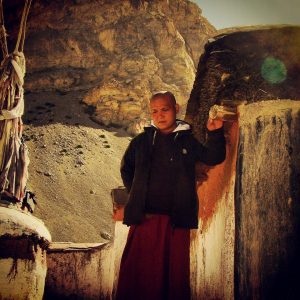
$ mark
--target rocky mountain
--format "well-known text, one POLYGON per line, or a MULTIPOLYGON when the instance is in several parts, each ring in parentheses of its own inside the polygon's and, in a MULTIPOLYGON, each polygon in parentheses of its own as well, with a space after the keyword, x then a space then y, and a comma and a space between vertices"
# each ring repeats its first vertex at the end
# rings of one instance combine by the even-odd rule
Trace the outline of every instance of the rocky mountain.
MULTIPOLYGON (((175 93, 180 103, 186 104, 194 81, 196 65, 206 39, 216 30, 201 16, 201 11, 194 3, 185 0, 123 1, 85 0, 41 0, 33 1, 29 16, 25 50, 27 62, 27 71, 25 81, 25 127, 24 136, 30 155, 28 190, 35 192, 38 202, 34 215, 42 219, 51 232, 54 241, 91 242, 98 242, 113 235, 112 208, 110 190, 122 184, 119 172, 120 160, 130 140, 128 133, 121 128, 112 127, 123 127, 132 133, 136 132, 140 122, 146 115, 147 101, 150 94, 157 90, 168 89, 175 93), (106 126, 94 123, 86 112, 86 107, 93 115, 93 119, 106 126)), ((10 48, 14 47, 21 12, 24 1, 18 0, 4 1, 5 24, 9 35, 10 48)))
MULTIPOLYGON (((29 17, 28 32, 25 49, 27 60, 26 90, 32 92, 57 90, 63 93, 84 89, 83 101, 94 108, 94 119, 105 125, 122 126, 132 133, 137 132, 141 120, 147 118, 147 101, 153 92, 161 90, 170 90, 175 94, 179 103, 183 105, 183 112, 193 84, 197 64, 205 42, 216 31, 201 14, 201 9, 193 2, 186 0, 115 1, 101 0, 78 1, 73 0, 55 1, 40 0, 33 3, 29 17)), ((8 6, 12 9, 22 1, 12 1, 8 6)))

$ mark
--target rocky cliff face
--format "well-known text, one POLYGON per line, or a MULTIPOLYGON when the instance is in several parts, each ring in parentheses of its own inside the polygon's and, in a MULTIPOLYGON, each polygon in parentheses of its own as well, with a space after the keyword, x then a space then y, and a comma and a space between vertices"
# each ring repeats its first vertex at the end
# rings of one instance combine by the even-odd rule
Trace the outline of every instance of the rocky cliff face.
POLYGON ((207 38, 216 31, 201 15, 201 10, 195 3, 185 0, 121 1, 90 0, 86 1, 41 1, 34 3, 30 13, 28 35, 25 48, 27 59, 26 91, 43 91, 58 90, 64 93, 75 90, 86 90, 84 102, 94 107, 94 119, 106 125, 116 125, 125 127, 134 132, 139 121, 147 115, 147 101, 153 92, 161 90, 170 90, 175 94, 180 104, 186 104, 194 79, 196 66, 204 44, 207 38))
MULTIPOLYGON (((146 114, 147 101, 150 94, 156 90, 168 89, 175 93, 180 103, 186 103, 194 79, 195 68, 205 40, 215 30, 201 15, 201 10, 192 2, 185 0, 122 1, 110 0, 33 0, 28 20, 25 48, 27 63, 27 71, 25 81, 25 109, 24 120, 26 125, 24 134, 30 154, 28 189, 34 191, 39 202, 34 214, 43 219, 55 241, 97 242, 113 232, 111 216, 112 207, 111 203, 110 190, 122 183, 119 173, 120 160, 129 142, 128 134, 120 128, 103 127, 92 122, 80 103, 84 99, 94 113, 94 118, 100 123, 125 127, 132 132, 136 132, 136 125, 146 114)), ((10 51, 14 48, 21 12, 25 1, 15 0, 3 1, 4 7, 5 24, 9 35, 10 51)))

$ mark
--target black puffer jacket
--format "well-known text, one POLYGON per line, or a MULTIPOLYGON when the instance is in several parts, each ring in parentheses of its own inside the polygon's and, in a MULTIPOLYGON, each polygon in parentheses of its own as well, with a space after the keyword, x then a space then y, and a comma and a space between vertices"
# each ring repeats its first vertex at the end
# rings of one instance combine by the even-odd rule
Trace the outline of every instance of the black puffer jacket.
MULTIPOLYGON (((171 222, 174 227, 187 228, 198 228, 198 201, 195 186, 195 162, 200 161, 208 165, 215 165, 221 163, 225 158, 225 140, 222 128, 212 131, 208 131, 207 145, 203 145, 195 139, 188 124, 180 121, 179 126, 175 129, 176 133, 174 137, 174 155, 173 160, 177 176, 176 177, 174 188, 175 190, 173 202, 173 207, 171 215, 171 222)), ((144 132, 135 137, 129 145, 123 157, 121 165, 121 175, 125 186, 129 193, 129 198, 125 210, 123 223, 128 225, 141 223, 144 217, 145 204, 147 192, 147 185, 150 172, 152 148, 155 142, 156 127, 146 127, 144 132)))

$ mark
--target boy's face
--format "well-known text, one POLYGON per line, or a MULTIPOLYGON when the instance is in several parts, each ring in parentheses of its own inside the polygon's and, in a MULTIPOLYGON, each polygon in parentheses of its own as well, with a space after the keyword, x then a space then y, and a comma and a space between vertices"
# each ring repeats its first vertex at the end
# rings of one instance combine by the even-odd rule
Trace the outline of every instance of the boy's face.
POLYGON ((150 109, 151 119, 153 120, 154 124, 160 131, 161 132, 165 134, 172 132, 176 127, 176 115, 178 112, 179 108, 178 104, 174 104, 170 98, 168 97, 160 97, 154 99, 150 101, 150 109))

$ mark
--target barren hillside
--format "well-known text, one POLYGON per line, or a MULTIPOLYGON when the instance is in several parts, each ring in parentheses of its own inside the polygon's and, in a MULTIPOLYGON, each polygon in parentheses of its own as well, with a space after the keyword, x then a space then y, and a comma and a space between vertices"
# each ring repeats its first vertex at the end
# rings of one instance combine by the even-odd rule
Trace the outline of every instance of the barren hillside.
MULTIPOLYGON (((30 151, 29 180, 29 189, 36 193, 39 202, 35 214, 46 222, 55 241, 98 242, 102 238, 112 234, 111 207, 110 190, 121 184, 119 166, 122 155, 130 139, 128 133, 137 134, 148 117, 147 100, 152 93, 159 90, 170 90, 175 94, 179 103, 185 107, 194 81, 196 67, 205 42, 216 30, 202 15, 201 9, 194 3, 188 0, 113 1, 101 0, 74 1, 70 0, 34 1, 29 15, 25 51, 27 66, 25 82, 25 138, 30 151)), ((5 19, 9 35, 9 46, 16 38, 18 25, 23 2, 17 0, 5 1, 5 19)))
POLYGON ((110 194, 111 189, 121 184, 119 169, 120 160, 130 138, 122 129, 106 128, 102 127, 91 120, 89 115, 85 111, 85 106, 80 103, 80 93, 71 93, 64 95, 53 93, 26 94, 26 113, 24 118, 26 123, 24 135, 30 152, 29 178, 28 187, 37 195, 38 203, 34 214, 42 219, 51 232, 54 241, 97 242, 113 234, 112 209, 110 194))

